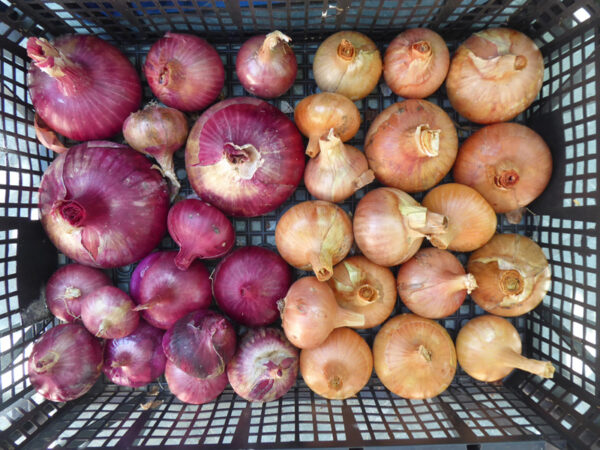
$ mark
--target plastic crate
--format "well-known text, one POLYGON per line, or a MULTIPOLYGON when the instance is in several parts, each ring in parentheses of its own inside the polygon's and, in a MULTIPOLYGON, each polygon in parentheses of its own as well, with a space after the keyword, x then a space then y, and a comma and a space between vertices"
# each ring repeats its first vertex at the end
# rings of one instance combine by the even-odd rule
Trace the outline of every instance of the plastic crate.
MULTIPOLYGON (((600 39, 600 4, 592 0, 528 0, 296 1, 181 1, 177 0, 79 1, 0 0, 0 394, 0 448, 112 447, 119 448, 241 448, 429 446, 450 449, 506 448, 533 449, 548 448, 546 442, 561 448, 600 448, 598 325, 598 240, 600 221, 597 157, 600 56, 596 47, 600 39), (169 30, 199 34, 215 45, 226 67, 225 97, 246 95, 235 75, 235 57, 241 43, 252 34, 278 29, 292 35, 299 66, 298 80, 289 92, 272 103, 290 115, 299 100, 317 91, 311 72, 313 55, 321 39, 339 29, 357 29, 375 39, 382 51, 397 33, 409 27, 426 26, 443 34, 452 50, 475 30, 505 25, 521 30, 534 39, 545 57, 544 83, 540 96, 519 120, 541 133, 552 150, 555 168, 550 186, 518 226, 499 219, 499 231, 525 233, 540 244, 552 265, 553 286, 541 305, 528 315, 512 320, 521 334, 526 356, 551 361, 558 371, 551 381, 516 371, 500 384, 477 383, 459 370, 451 387, 436 399, 409 401, 389 393, 374 376, 357 397, 344 401, 328 401, 313 394, 300 379, 284 398, 267 404, 251 404, 237 397, 229 387, 215 402, 199 406, 183 404, 169 393, 164 381, 136 390, 118 387, 101 379, 86 396, 68 403, 51 403, 34 393, 27 378, 25 365, 34 340, 57 323, 45 309, 40 293, 49 275, 66 260, 47 240, 38 221, 37 187, 54 155, 36 142, 33 124, 34 113, 26 88, 26 38, 33 35, 51 38, 64 33, 93 33, 118 45, 139 69, 151 44, 169 30), (146 411, 139 405, 155 399, 163 403, 146 411)), ((260 218, 234 220, 238 246, 254 244, 273 248, 276 219, 293 204, 310 198, 302 186, 281 208, 260 218)), ((382 109, 399 100, 381 82, 371 95, 358 103, 364 124, 352 143, 360 148, 368 125, 382 109)), ((456 314, 440 321, 453 336, 469 318, 484 313, 469 298, 456 314)), ((430 99, 445 108, 458 124, 461 143, 470 133, 473 126, 452 111, 442 89, 430 99)), ((133 265, 112 271, 115 282, 126 290, 133 265)), ((177 153, 178 176, 184 177, 183 153, 177 153)), ((364 191, 342 205, 350 212, 364 191)), ((375 332, 368 330, 362 333, 371 345, 375 332)), ((184 178, 184 191, 192 192, 184 178)), ((162 246, 174 247, 168 238, 162 246)), ((152 98, 146 85, 145 99, 152 98)))

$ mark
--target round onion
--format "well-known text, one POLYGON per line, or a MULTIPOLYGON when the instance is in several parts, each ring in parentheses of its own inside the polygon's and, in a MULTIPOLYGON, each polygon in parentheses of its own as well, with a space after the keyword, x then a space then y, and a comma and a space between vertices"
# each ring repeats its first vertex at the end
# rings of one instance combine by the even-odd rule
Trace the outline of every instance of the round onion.
POLYGON ((44 173, 39 192, 39 203, 42 225, 55 246, 68 257, 82 264, 104 268, 112 268, 129 264, 142 258, 158 245, 165 233, 169 198, 166 184, 157 171, 153 170, 147 158, 126 146, 104 141, 94 141, 77 145, 57 157, 44 173))
POLYGON ((167 32, 164 37, 158 40, 151 48, 147 56, 143 69, 149 85, 155 96, 166 105, 184 111, 196 111, 204 109, 216 100, 224 85, 225 73, 223 64, 218 53, 208 42, 201 38, 193 35, 167 32))
POLYGON ((458 137, 452 120, 441 108, 425 100, 408 100, 392 105, 379 114, 370 127, 365 140, 365 153, 377 179, 383 184, 409 192, 419 192, 430 188, 439 183, 450 170, 456 158, 458 147, 458 137))
POLYGON ((89 332, 100 338, 113 339, 121 338, 129 335, 138 327, 139 321, 139 315, 135 308, 135 304, 127 294, 116 287, 112 286, 104 286, 85 296, 81 301, 81 317, 84 325, 89 332))
POLYGON ((385 53, 383 73, 385 81, 394 93, 406 98, 425 98, 434 93, 443 83, 449 68, 449 52, 445 42, 441 36, 432 30, 421 28, 413 28, 401 33, 392 40, 385 53))
POLYGON ((142 95, 141 82, 135 69, 127 58, 114 46, 97 37, 90 35, 72 35, 59 36, 52 44, 43 38, 31 37, 27 42, 27 54, 33 60, 28 73, 27 83, 36 112, 50 128, 71 139, 81 141, 108 138, 119 132, 126 117, 139 107, 142 95))
POLYGON ((298 371, 298 350, 292 346, 280 330, 272 328, 258 328, 249 330, 240 340, 237 352, 227 367, 228 380, 236 394, 249 401, 256 402, 267 402, 276 400, 284 395, 294 384, 298 371))
POLYGON ((154 252, 142 259, 138 264, 132 273, 130 280, 129 287, 129 294, 132 299, 138 304, 140 303, 140 294, 139 294, 141 282, 145 275, 148 269, 153 265, 156 260, 161 257, 162 252, 154 252))
POLYGON ((212 275, 212 283, 214 296, 219 309, 238 323, 246 326, 255 327, 271 324, 279 318, 279 311, 276 303, 285 296, 292 282, 292 276, 290 268, 280 256, 271 250, 255 246, 247 246, 236 250, 221 260, 212 275))
POLYGON ((71 323, 59 325, 45 332, 39 340, 35 342, 28 363, 28 374, 31 384, 37 392, 47 399, 56 402, 63 402, 75 399, 85 394, 94 384, 101 373, 103 362, 103 349, 99 340, 94 337, 80 324, 71 323))
POLYGON ((291 121, 275 107, 259 99, 245 97, 228 99, 213 106, 203 113, 191 130, 186 147, 186 168, 191 185, 201 198, 216 206, 228 215, 251 217, 261 215, 273 210, 283 203, 296 188, 302 177, 304 166, 303 144, 301 135, 291 121))
POLYGON ((541 53, 534 42, 523 33, 507 28, 491 28, 473 34, 458 48, 451 62, 446 82, 446 88, 449 99, 454 109, 460 114, 473 122, 484 123, 504 122, 514 118, 531 104, 541 89, 543 79, 544 65, 541 53))
POLYGON ((171 362, 167 360, 165 370, 165 378, 171 393, 184 403, 193 404, 202 404, 210 402, 216 399, 224 390, 228 382, 227 375, 225 372, 212 378, 204 379, 194 377, 179 369, 171 362))

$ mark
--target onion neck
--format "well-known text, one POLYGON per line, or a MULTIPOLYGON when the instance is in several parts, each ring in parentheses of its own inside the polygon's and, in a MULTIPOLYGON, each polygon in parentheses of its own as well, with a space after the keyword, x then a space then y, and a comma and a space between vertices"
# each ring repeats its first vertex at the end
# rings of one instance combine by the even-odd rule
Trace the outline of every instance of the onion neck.
POLYGON ((333 264, 332 255, 327 251, 322 250, 319 254, 313 254, 310 260, 311 267, 319 281, 326 281, 332 276, 333 272, 333 264))
POLYGON ((45 373, 51 370, 53 366, 57 363, 60 358, 60 356, 57 352, 53 351, 48 351, 44 356, 44 357, 37 361, 35 365, 35 371, 38 373, 45 373))
POLYGON ((72 300, 81 297, 81 290, 78 288, 73 286, 69 286, 65 288, 64 297, 65 300, 72 300))
POLYGON ((441 129, 431 129, 428 124, 420 124, 416 129, 414 133, 415 143, 418 154, 423 157, 436 157, 439 153, 439 146, 441 129))
POLYGON ((507 190, 513 188, 518 182, 520 178, 518 172, 513 169, 507 169, 509 170, 504 170, 494 176, 494 182, 495 186, 501 189, 507 190))
POLYGON ((354 59, 356 52, 354 45, 350 41, 346 39, 342 39, 337 49, 337 54, 339 58, 345 61, 351 61, 354 59))
POLYGON ((173 157, 171 154, 166 153, 156 157, 155 158, 158 163, 158 166, 154 165, 152 167, 160 171, 161 175, 166 178, 169 182, 170 186, 170 197, 172 202, 177 195, 181 187, 181 186, 175 172, 173 157))
POLYGON ((261 46, 258 51, 257 55, 260 62, 266 63, 271 60, 272 54, 280 43, 285 44, 281 46, 285 54, 287 45, 291 41, 290 37, 277 30, 276 30, 268 34, 267 34, 261 46))
POLYGON ((499 305, 503 307, 508 307, 520 302, 519 295, 524 291, 525 285, 525 280, 519 271, 512 269, 503 271, 500 276, 500 288, 504 296, 499 305))
POLYGON ((365 318, 363 314, 357 313, 338 306, 335 319, 335 328, 344 326, 351 327, 360 327, 364 326, 365 322, 365 318))
POLYGON ((466 290, 469 295, 473 290, 477 288, 477 283, 475 278, 471 273, 463 275, 456 275, 451 277, 441 282, 444 284, 445 291, 449 294, 466 290))
POLYGON ((247 144, 240 146, 237 145, 232 142, 228 142, 224 146, 223 150, 225 159, 237 173, 240 178, 246 180, 252 179, 255 173, 262 165, 264 161, 261 156, 259 151, 251 144, 247 144))
POLYGON ((432 49, 430 43, 427 41, 419 41, 411 44, 411 54, 414 58, 425 59, 431 58, 432 54, 432 49))
POLYGON ((516 368, 539 376, 545 378, 552 378, 555 371, 555 369, 551 363, 527 358, 509 348, 501 348, 496 350, 495 354, 498 362, 508 367, 516 368))
POLYGON ((440 233, 440 234, 428 236, 428 239, 433 246, 440 249, 447 249, 449 245, 454 239, 456 237, 457 231, 451 228, 447 228, 444 232, 440 233))
POLYGON ((158 82, 160 86, 167 87, 173 87, 178 84, 180 80, 184 78, 183 70, 182 66, 180 62, 176 60, 170 60, 163 66, 158 78, 158 82))
POLYGON ((420 345, 417 350, 418 353, 420 357, 422 357, 424 361, 428 363, 431 362, 432 358, 432 352, 423 345, 420 345))
POLYGON ((375 285, 369 281, 368 273, 357 266, 346 261, 343 264, 346 269, 350 283, 349 285, 334 280, 337 289, 342 292, 347 292, 351 295, 349 299, 354 306, 360 307, 364 307, 382 300, 381 287, 375 285))
POLYGON ((76 227, 80 227, 84 225, 86 221, 87 215, 86 210, 82 204, 75 200, 63 200, 56 202, 54 208, 63 219, 68 222, 71 226, 76 227))
POLYGON ((337 361, 330 361, 324 365, 323 370, 323 375, 327 382, 328 388, 333 392, 337 392, 341 391, 344 387, 344 380, 348 378, 349 374, 347 368, 344 364, 337 361))
POLYGON ((407 219, 409 228, 414 232, 421 236, 444 235, 446 232, 448 225, 448 220, 444 215, 435 213, 428 211, 426 207, 415 205, 401 205, 399 209, 402 215, 407 219))
POLYGON ((345 151, 345 145, 336 133, 332 127, 328 134, 322 136, 319 140, 319 145, 320 151, 319 155, 320 159, 325 161, 329 161, 333 159, 339 158, 344 155, 345 151))

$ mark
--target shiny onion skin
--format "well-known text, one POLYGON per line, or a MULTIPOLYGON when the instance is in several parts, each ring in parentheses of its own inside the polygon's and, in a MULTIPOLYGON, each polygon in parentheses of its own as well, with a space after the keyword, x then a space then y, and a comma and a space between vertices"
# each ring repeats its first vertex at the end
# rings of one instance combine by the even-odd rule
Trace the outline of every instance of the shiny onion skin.
POLYGON ((422 199, 422 204, 429 210, 446 216, 448 220, 448 227, 444 233, 429 237, 430 242, 437 248, 461 252, 467 252, 475 250, 481 247, 489 241, 495 233, 497 224, 497 217, 493 209, 485 199, 475 190, 467 186, 456 183, 447 183, 434 188, 422 199))
POLYGON ((383 75, 387 84, 394 93, 405 98, 425 98, 431 95, 441 86, 445 79, 449 68, 450 61, 448 48, 442 37, 434 31, 423 28, 407 29, 394 38, 386 50, 384 57, 383 75))
POLYGON ((225 372, 215 377, 204 379, 192 376, 180 369, 174 364, 167 360, 165 368, 165 378, 170 391, 174 395, 181 401, 188 404, 202 404, 210 402, 217 399, 224 390, 228 383, 227 375, 225 372))
POLYGON ((154 263, 157 259, 161 258, 163 252, 159 251, 150 254, 140 261, 132 273, 129 284, 129 294, 132 299, 138 304, 140 303, 140 286, 141 282, 145 275, 147 271, 154 263))
POLYGON ((371 261, 379 265, 387 267, 395 266, 408 260, 418 251, 425 237, 430 238, 445 233, 448 225, 446 217, 435 213, 422 206, 408 194, 395 188, 377 188, 367 193, 359 202, 355 210, 353 226, 356 243, 363 254, 371 261))
POLYGON ((456 372, 457 358, 453 341, 444 328, 435 321, 412 314, 402 314, 395 317, 386 322, 376 335, 373 346, 374 366, 377 375, 386 388, 400 397, 412 399, 420 399, 433 398, 445 391, 452 381, 456 372))
POLYGON ((532 240, 524 236, 516 234, 497 234, 482 248, 471 254, 466 268, 475 276, 478 286, 471 295, 474 301, 483 309, 490 313, 501 316, 510 317, 520 316, 532 310, 539 305, 550 288, 551 284, 551 268, 541 248, 532 240))
POLYGON ((382 71, 382 63, 381 56, 375 43, 364 34, 354 31, 340 31, 330 36, 319 46, 314 57, 313 66, 314 78, 318 86, 322 91, 333 92, 344 95, 354 101, 365 97, 374 89, 378 82, 382 71))
POLYGON ((492 315, 484 315, 472 319, 460 329, 456 339, 456 350, 459 364, 466 373, 477 380, 487 382, 498 381, 505 377, 516 368, 535 374, 544 378, 552 378, 555 370, 550 362, 540 361, 526 358, 521 355, 522 345, 520 337, 516 329, 508 320, 492 315))
POLYGON ((264 98, 273 98, 278 97, 290 89, 296 79, 297 69, 297 62, 295 54, 288 44, 292 39, 277 30, 265 35, 253 36, 242 45, 237 55, 236 62, 236 74, 244 88, 253 95, 264 98))
POLYGON ((511 120, 528 107, 537 96, 542 86, 544 67, 542 55, 535 43, 523 33, 507 28, 491 28, 472 34, 457 50, 452 59, 446 82, 447 95, 454 109, 460 114, 473 122, 487 124, 511 120))
POLYGON ((43 38, 30 37, 27 43, 27 54, 33 60, 27 76, 27 84, 36 113, 42 118, 49 128, 73 140, 84 141, 109 138, 119 132, 126 117, 132 112, 138 109, 142 96, 141 82, 135 69, 128 59, 116 47, 97 37, 90 35, 63 35, 51 43, 43 38))
POLYGON ((100 338, 111 339, 121 338, 129 335, 136 329, 139 323, 139 314, 133 301, 125 292, 114 286, 103 286, 88 294, 81 301, 81 318, 86 329, 91 333, 100 338))
POLYGON ((191 185, 202 199, 214 205, 228 215, 247 217, 259 216, 273 210, 283 203, 294 191, 302 178, 305 163, 304 159, 302 137, 292 122, 278 109, 262 100, 248 97, 227 99, 214 105, 202 114, 190 132, 186 147, 186 168, 191 185))
POLYGON ((353 243, 352 224, 348 215, 341 207, 326 201, 317 200, 315 201, 307 201, 294 205, 283 214, 276 225, 275 234, 275 240, 278 252, 292 266, 305 271, 312 270, 320 281, 326 281, 332 276, 333 266, 346 257, 353 243))
POLYGON ((305 382, 312 391, 324 398, 342 400, 355 396, 368 382, 373 370, 373 358, 370 347, 359 334, 348 328, 336 328, 319 347, 311 349, 303 349, 300 353, 300 371, 305 382))
POLYGON ((126 146, 106 141, 92 141, 77 145, 57 157, 44 173, 39 191, 39 205, 42 225, 55 246, 68 257, 82 264, 102 268, 111 268, 123 266, 139 260, 152 251, 160 242, 166 231, 166 220, 169 202, 167 185, 158 172, 151 168, 151 162, 145 157, 126 146))
POLYGON ((143 69, 149 85, 152 91, 161 102, 170 107, 187 112, 199 111, 207 107, 217 99, 224 85, 225 73, 223 64, 217 51, 205 40, 195 35, 167 32, 164 37, 158 40, 151 48, 147 56, 143 69))
POLYGON ((467 294, 477 287, 475 277, 471 274, 465 274, 465 270, 459 260, 450 252, 435 248, 423 248, 401 266, 397 275, 397 282, 398 292, 403 303, 414 313, 422 317, 433 319, 446 317, 456 312, 464 302, 467 294))
POLYGON ((383 184, 411 193, 424 191, 438 184, 450 170, 456 158, 458 147, 457 132, 451 119, 441 108, 425 100, 410 99, 392 105, 379 114, 370 127, 365 139, 365 153, 377 179, 383 184))
POLYGON ((542 193, 550 180, 553 164, 550 150, 540 135, 526 126, 515 123, 501 123, 486 126, 473 134, 461 145, 453 171, 454 181, 467 185, 475 189, 487 200, 497 213, 507 213, 525 207, 542 193))
POLYGON ((327 282, 332 291, 339 306, 344 309, 364 315, 365 321, 363 325, 355 328, 370 328, 381 324, 390 316, 396 304, 396 288, 394 276, 390 269, 373 263, 363 256, 353 256, 345 259, 334 267, 333 275, 327 282))

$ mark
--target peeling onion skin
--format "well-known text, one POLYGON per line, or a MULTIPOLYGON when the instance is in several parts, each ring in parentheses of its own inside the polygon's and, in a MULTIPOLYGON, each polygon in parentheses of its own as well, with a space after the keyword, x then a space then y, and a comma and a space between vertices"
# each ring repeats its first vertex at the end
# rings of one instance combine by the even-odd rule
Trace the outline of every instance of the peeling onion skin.
POLYGON ((457 50, 451 62, 446 82, 446 91, 453 108, 460 114, 473 122, 487 124, 511 120, 530 106, 540 91, 543 81, 544 65, 541 53, 535 43, 523 33, 507 28, 491 28, 472 34, 457 50))
POLYGON ((226 387, 228 382, 227 376, 225 372, 212 378, 205 379, 199 378, 189 375, 180 369, 174 364, 167 360, 165 367, 165 378, 170 391, 174 395, 181 401, 188 404, 204 404, 216 400, 226 387))

